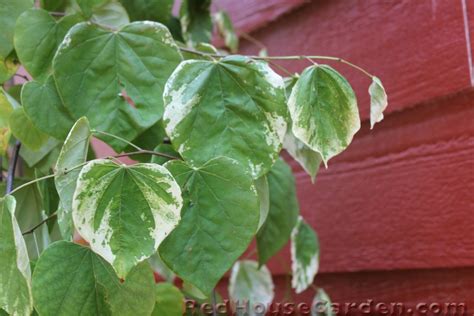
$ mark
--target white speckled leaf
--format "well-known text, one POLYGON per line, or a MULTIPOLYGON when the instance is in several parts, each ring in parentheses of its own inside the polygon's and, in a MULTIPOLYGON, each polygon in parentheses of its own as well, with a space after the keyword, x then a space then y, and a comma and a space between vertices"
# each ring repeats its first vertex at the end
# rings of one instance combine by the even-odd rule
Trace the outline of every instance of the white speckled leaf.
POLYGON ((99 254, 113 266, 119 277, 125 278, 128 272, 138 263, 153 255, 162 241, 174 228, 180 220, 180 212, 182 205, 181 190, 167 169, 157 164, 137 164, 132 166, 120 165, 104 159, 90 161, 82 170, 78 177, 76 190, 73 199, 73 218, 74 224, 81 236, 90 243, 92 250, 99 254))
POLYGON ((293 89, 288 101, 288 106, 293 123, 292 130, 295 136, 313 150, 321 154, 323 161, 326 165, 329 159, 342 152, 350 143, 354 135, 360 128, 360 121, 355 94, 347 80, 332 68, 326 65, 313 65, 303 71, 293 89))
POLYGON ((81 168, 72 169, 86 161, 91 135, 89 124, 87 118, 82 117, 72 127, 64 143, 60 153, 55 167, 56 173, 55 180, 55 184, 60 200, 58 210, 58 223, 62 237, 71 241, 74 230, 72 219, 72 201, 74 192, 76 188, 76 182, 81 168))
POLYGON ((189 60, 181 63, 165 85, 164 98, 165 107, 164 120, 165 129, 173 144, 184 159, 194 166, 199 166, 211 159, 220 156, 226 156, 236 160, 249 169, 254 178, 258 178, 269 170, 278 157, 286 130, 288 115, 285 98, 283 79, 278 75, 264 62, 252 60, 242 56, 229 56, 218 62, 189 60))
POLYGON ((331 300, 325 291, 321 288, 319 288, 313 300, 312 305, 311 316, 335 316, 336 314, 333 309, 331 300))
POLYGON ((319 241, 317 235, 310 225, 307 224, 301 216, 300 216, 291 236, 292 284, 292 286, 297 294, 301 293, 311 285, 318 270, 319 266, 319 241))
MULTIPOLYGON (((167 28, 159 23, 147 21, 129 23, 116 32, 88 23, 79 23, 70 30, 59 47, 53 62, 53 68, 58 90, 67 109, 74 119, 84 116, 88 117, 92 128, 114 134, 130 141, 157 122, 161 118, 163 111, 163 90, 165 83, 182 58, 180 52, 167 28), (133 101, 133 106, 128 103, 124 95, 133 101)), ((117 151, 127 147, 125 143, 109 137, 101 137, 117 151)))
POLYGON ((234 160, 226 157, 217 157, 199 168, 192 168, 184 162, 175 160, 165 164, 183 189, 183 194, 185 202, 182 213, 182 219, 178 226, 162 244, 159 250, 161 257, 168 267, 184 280, 192 284, 207 296, 223 275, 242 254, 247 248, 256 232, 259 219, 259 209, 257 193, 250 175, 246 173, 244 168, 234 160))
POLYGON ((15 214, 16 201, 12 196, 8 195, 0 199, 0 295, 0 309, 3 309, 11 315, 30 315, 33 309, 33 304, 31 296, 31 274, 26 245, 14 214, 15 214))
POLYGON ((265 265, 260 267, 256 261, 245 260, 243 261, 237 261, 234 265, 232 269, 229 284, 229 296, 233 302, 239 302, 237 306, 242 306, 244 301, 248 301, 249 311, 249 316, 257 315, 252 307, 255 304, 264 304, 265 307, 272 302, 274 297, 274 286, 271 274, 267 267, 265 265))
POLYGON ((383 120, 384 117, 383 112, 388 106, 388 99, 384 88, 380 79, 374 76, 371 84, 369 88, 370 102, 370 117, 371 129, 373 129, 374 125, 379 122, 383 120))

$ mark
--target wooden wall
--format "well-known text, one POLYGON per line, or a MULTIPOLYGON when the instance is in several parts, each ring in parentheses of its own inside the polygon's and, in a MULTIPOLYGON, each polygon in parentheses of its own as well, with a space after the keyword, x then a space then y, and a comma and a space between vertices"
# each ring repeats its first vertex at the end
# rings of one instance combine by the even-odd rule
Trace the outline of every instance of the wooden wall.
MULTIPOLYGON (((321 171, 315 185, 296 163, 292 163, 297 178, 299 198, 303 215, 317 229, 321 244, 321 268, 314 284, 325 288, 336 302, 363 302, 369 299, 381 302, 402 302, 411 306, 419 302, 463 302, 474 307, 474 81, 472 56, 474 45, 474 0, 317 0, 311 1, 291 0, 219 0, 218 7, 228 10, 239 30, 249 33, 267 46, 270 55, 318 54, 342 57, 363 67, 381 78, 389 95, 389 106, 385 120, 370 131, 368 120, 369 102, 367 91, 370 80, 344 65, 331 64, 346 75, 355 88, 364 122, 350 149, 330 162, 329 169, 321 171)), ((284 299, 289 254, 288 247, 270 264, 278 285, 278 300, 284 299)), ((280 62, 291 71, 301 71, 309 62, 280 62)), ((241 49, 243 53, 257 53, 260 48, 244 40, 241 49)), ((292 299, 310 301, 315 293, 311 289, 292 299)))

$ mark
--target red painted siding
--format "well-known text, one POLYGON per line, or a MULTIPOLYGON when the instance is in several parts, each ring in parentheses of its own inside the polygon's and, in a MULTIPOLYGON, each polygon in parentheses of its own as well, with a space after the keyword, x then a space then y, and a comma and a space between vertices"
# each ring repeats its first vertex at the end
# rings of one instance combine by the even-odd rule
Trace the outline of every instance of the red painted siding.
MULTIPOLYGON (((302 213, 317 230, 320 236, 322 256, 321 271, 314 284, 325 287, 336 302, 363 302, 369 299, 400 302, 413 306, 418 302, 464 302, 474 308, 474 94, 471 81, 474 28, 474 2, 470 0, 379 1, 375 0, 322 0, 310 2, 245 0, 245 7, 231 1, 222 1, 237 25, 265 44, 271 55, 336 55, 358 64, 381 78, 389 95, 389 108, 385 120, 370 131, 366 120, 349 150, 330 162, 329 169, 321 171, 314 186, 296 163, 292 162, 296 174, 302 213), (258 5, 266 8, 254 14, 248 9, 258 5)), ((357 92, 363 119, 368 117, 367 79, 343 65, 332 64, 348 77, 357 92)), ((280 300, 285 292, 289 252, 287 248, 269 265, 276 276, 280 300)), ((308 62, 280 62, 292 71, 300 71, 308 62)), ((243 53, 255 53, 259 49, 248 42, 243 42, 243 53)), ((314 292, 309 290, 297 298, 310 301, 314 292)))

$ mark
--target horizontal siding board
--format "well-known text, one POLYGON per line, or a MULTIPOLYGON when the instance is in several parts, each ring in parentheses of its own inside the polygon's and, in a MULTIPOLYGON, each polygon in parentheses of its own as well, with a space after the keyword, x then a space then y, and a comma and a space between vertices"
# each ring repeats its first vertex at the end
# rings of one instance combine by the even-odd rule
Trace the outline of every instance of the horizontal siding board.
MULTIPOLYGON (((318 232, 321 242, 321 272, 341 272, 371 270, 386 270, 474 266, 474 193, 474 109, 472 105, 473 93, 460 95, 389 116, 372 132, 364 131, 356 137, 351 147, 329 164, 329 169, 320 171, 315 185, 294 161, 290 162, 295 171, 302 214, 318 232)), ((275 274, 287 274, 289 263, 288 246, 269 264, 275 274)))
MULTIPOLYGON (((470 87, 470 80, 461 1, 444 0, 440 1, 423 0, 417 1, 388 1, 368 0, 364 1, 320 0, 305 5, 252 34, 267 46, 270 55, 330 55, 344 58, 361 66, 382 79, 389 95, 389 112, 397 111, 437 97, 451 94, 470 87)), ((359 98, 362 117, 368 118, 368 100, 367 91, 370 80, 346 66, 332 64, 345 74, 354 86, 359 98)), ((308 62, 281 61, 280 63, 292 71, 300 71, 308 62)), ((243 53, 256 53, 259 49, 249 42, 243 42, 243 53)))

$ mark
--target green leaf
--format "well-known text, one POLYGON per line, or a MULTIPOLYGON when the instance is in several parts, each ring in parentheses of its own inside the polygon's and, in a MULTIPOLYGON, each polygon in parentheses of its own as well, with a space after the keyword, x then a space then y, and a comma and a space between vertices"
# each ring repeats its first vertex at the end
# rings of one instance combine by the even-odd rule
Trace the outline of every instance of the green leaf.
POLYGON ((286 151, 297 161, 311 178, 312 183, 314 183, 322 161, 321 155, 307 146, 301 141, 295 137, 292 130, 288 129, 284 139, 283 146, 286 151))
MULTIPOLYGON (((42 197, 37 185, 30 185, 14 193, 15 200, 17 200, 15 216, 21 231, 27 231, 47 217, 46 213, 44 210, 42 197)), ((27 248, 28 257, 32 260, 37 259, 42 251, 47 248, 51 241, 49 235, 48 226, 44 225, 35 230, 34 232, 23 237, 27 248)), ((24 184, 26 181, 22 181, 17 184, 24 184)))
POLYGON ((266 220, 269 212, 270 204, 269 189, 267 177, 265 175, 255 180, 255 185, 258 195, 260 203, 260 215, 258 227, 258 231, 260 229, 266 220))
POLYGON ((185 162, 174 160, 165 164, 183 189, 184 205, 182 212, 182 220, 173 232, 164 240, 159 250, 161 257, 168 267, 184 280, 191 283, 205 294, 209 294, 219 280, 232 265, 235 260, 245 251, 256 231, 259 218, 259 209, 257 193, 251 178, 237 162, 227 157, 220 157, 211 160, 199 168, 190 167, 185 162))
POLYGON ((0 0, 0 19, 1 23, 0 42, 0 60, 4 60, 12 52, 13 48, 13 41, 15 24, 17 19, 21 14, 21 13, 30 8, 33 7, 34 1, 32 0, 0 0))
MULTIPOLYGON (((166 154, 178 158, 180 157, 178 153, 173 149, 172 145, 168 144, 161 144, 154 148, 154 152, 158 152, 166 154)), ((171 160, 170 158, 161 156, 153 155, 151 159, 151 163, 163 164, 171 160)))
POLYGON ((286 130, 286 122, 288 118, 283 81, 266 63, 252 60, 242 56, 229 56, 218 62, 190 60, 182 62, 170 78, 165 88, 164 95, 165 108, 164 119, 165 129, 172 143, 184 159, 194 166, 198 166, 215 157, 227 156, 238 161, 249 170, 254 178, 258 178, 269 170, 278 157, 286 130))
POLYGON ((315 307, 317 307, 312 309, 311 316, 336 316, 336 314, 333 309, 331 300, 324 290, 321 288, 319 288, 315 296, 311 305, 311 306, 315 307))
POLYGON ((360 128, 360 121, 355 94, 347 80, 332 68, 326 65, 314 65, 305 69, 294 87, 288 101, 288 106, 293 123, 292 130, 295 136, 303 142, 311 149, 321 154, 322 159, 326 166, 329 159, 343 151, 350 143, 354 135, 360 128))
POLYGON ((253 308, 254 304, 262 304, 267 307, 273 300, 274 296, 274 286, 271 274, 266 266, 259 267, 257 261, 247 260, 237 261, 232 268, 229 284, 229 298, 241 307, 247 300, 248 304, 249 316, 257 315, 253 308))
POLYGON ((154 21, 159 22, 165 24, 171 19, 171 15, 173 7, 174 0, 119 0, 126 9, 132 21, 145 20, 154 21))
POLYGON ((114 28, 120 28, 131 22, 130 21, 127 12, 123 6, 118 2, 114 1, 110 1, 101 6, 94 9, 92 14, 91 21, 100 25, 108 26, 114 28))
MULTIPOLYGON (((113 32, 88 23, 80 23, 72 28, 61 45, 53 62, 56 82, 65 106, 75 119, 87 115, 92 128, 111 133, 131 141, 161 118, 163 111, 162 95, 164 84, 181 59, 179 51, 166 27, 158 23, 146 21, 128 24, 119 31, 113 32), (124 99, 125 93, 134 102, 133 106, 124 99)), ((118 152, 126 146, 123 142, 107 137, 102 138, 118 152)))
POLYGON ((311 226, 307 224, 301 216, 300 216, 291 236, 292 281, 292 286, 297 294, 301 293, 309 287, 313 282, 314 278, 318 271, 319 265, 319 241, 315 231, 313 230, 311 226))
POLYGON ((239 39, 235 32, 232 21, 226 11, 218 11, 214 16, 217 26, 219 32, 224 39, 225 44, 230 50, 233 53, 237 52, 239 44, 239 39))
POLYGON ((53 76, 49 76, 43 84, 37 81, 30 81, 23 86, 21 97, 25 112, 30 117, 34 124, 39 129, 45 133, 61 140, 65 139, 70 129, 73 125, 75 121, 67 111, 57 91, 56 84, 53 76))
POLYGON ((59 45, 70 28, 77 23, 81 22, 83 19, 77 15, 66 16, 57 21, 46 11, 41 9, 31 9, 26 11, 18 18, 15 29, 14 41, 16 53, 22 64, 31 76, 36 79, 41 80, 47 77, 51 72, 53 58, 59 45))
POLYGON ((264 264, 284 246, 290 238, 293 229, 297 221, 299 211, 299 207, 296 192, 295 181, 290 167, 280 158, 267 175, 268 185, 269 183, 270 207, 269 212, 266 220, 257 235, 257 246, 260 265, 264 264))
POLYGON ((95 9, 104 5, 111 1, 108 0, 75 0, 75 5, 74 2, 72 6, 77 5, 77 7, 80 11, 85 17, 89 18, 93 15, 94 9, 95 9))
POLYGON ((25 146, 32 150, 38 150, 49 140, 49 136, 38 129, 34 125, 30 118, 26 114, 23 107, 17 107, 11 114, 9 118, 9 123, 11 130, 12 134, 25 146))
POLYGON ((64 11, 69 4, 70 0, 40 0, 40 4, 41 8, 46 9, 44 10, 55 12, 59 12, 64 11))
POLYGON ((20 65, 20 64, 17 59, 18 59, 15 53, 13 51, 11 54, 6 57, 0 57, 0 84, 5 82, 11 78, 17 71, 20 65))
POLYGON ((12 315, 30 315, 33 309, 33 304, 31 296, 31 289, 30 285, 31 279, 31 274, 26 246, 19 227, 14 215, 16 204, 15 199, 10 195, 0 199, 0 275, 0 307, 8 313, 12 315))
POLYGON ((87 248, 67 241, 60 241, 51 245, 43 254, 37 262, 33 276, 33 295, 36 308, 40 315, 65 315, 148 315, 152 312, 155 299, 153 275, 150 267, 146 263, 138 266, 131 271, 128 278, 123 282, 116 276, 111 266, 99 256, 87 248))
POLYGON ((156 301, 152 316, 179 316, 183 315, 183 307, 184 297, 178 288, 169 283, 164 282, 156 284, 156 301))
POLYGON ((55 167, 56 171, 55 182, 56 188, 60 198, 58 213, 58 223, 62 236, 66 239, 72 239, 74 228, 72 218, 72 202, 74 193, 76 189, 76 181, 82 168, 74 168, 86 162, 91 135, 91 133, 88 120, 84 117, 78 120, 74 125, 65 141, 60 153, 55 167))
POLYGON ((138 263, 154 254, 162 241, 174 228, 178 224, 182 205, 181 190, 169 172, 162 166, 155 164, 137 164, 132 166, 118 165, 108 160, 101 159, 89 162, 82 170, 77 181, 77 185, 73 200, 73 219, 75 226, 82 237, 91 244, 91 248, 111 263, 118 275, 122 278, 138 263))
MULTIPOLYGON (((219 54, 219 51, 212 45, 208 43, 197 43, 196 45, 195 43, 193 50, 199 52, 215 55, 215 54, 219 54)), ((213 57, 192 52, 183 50, 182 52, 184 60, 203 60, 212 61, 213 57)), ((187 48, 185 44, 181 44, 180 47, 187 48)))
MULTIPOLYGON (((317 171, 318 173, 322 160, 321 155, 307 146, 302 141, 295 137, 292 130, 292 123, 288 127, 284 140, 283 144, 283 148, 295 159, 310 176, 313 184, 315 182, 317 171)), ((285 88, 288 96, 290 95, 292 89, 298 80, 299 76, 294 76, 289 78, 285 78, 285 88)))
POLYGON ((370 102, 370 118, 371 128, 372 130, 375 124, 382 121, 384 117, 383 112, 388 106, 388 99, 384 88, 379 78, 372 76, 372 82, 369 88, 370 102))
POLYGON ((0 156, 4 156, 6 154, 6 150, 8 149, 11 132, 9 122, 10 117, 15 107, 12 104, 11 99, 5 91, 0 87, 0 156))
POLYGON ((211 0, 183 0, 180 9, 180 19, 183 35, 186 42, 192 46, 200 42, 210 43, 212 33, 212 21, 210 11, 211 0))
POLYGON ((58 147, 59 141, 53 138, 49 137, 47 141, 40 149, 36 150, 32 150, 26 147, 22 146, 20 150, 20 155, 29 168, 33 168, 52 152, 54 148, 58 147))

